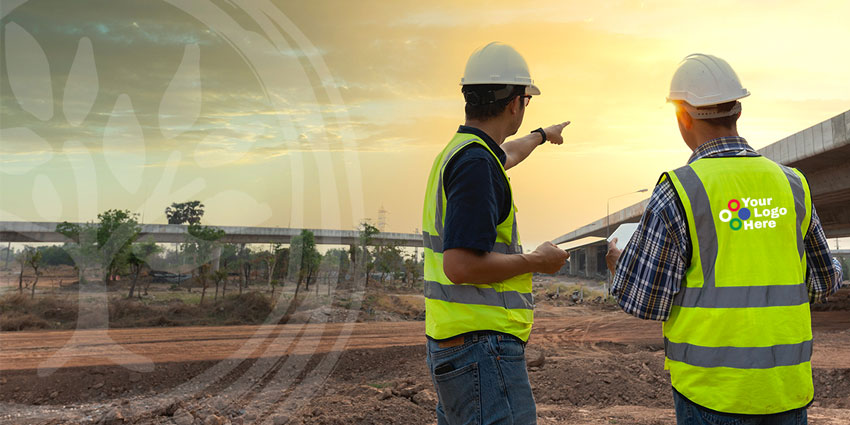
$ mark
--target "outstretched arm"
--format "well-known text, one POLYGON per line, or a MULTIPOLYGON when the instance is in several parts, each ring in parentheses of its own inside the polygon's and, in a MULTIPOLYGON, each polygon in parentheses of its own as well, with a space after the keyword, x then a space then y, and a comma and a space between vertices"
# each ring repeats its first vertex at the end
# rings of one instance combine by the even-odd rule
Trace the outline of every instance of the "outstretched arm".
MULTIPOLYGON (((509 169, 518 164, 528 157, 535 148, 541 144, 541 135, 537 132, 533 132, 525 136, 504 143, 501 147, 505 152, 507 157, 505 165, 505 170, 509 169)), ((563 143, 563 139, 561 135, 562 130, 571 122, 567 121, 544 128, 547 141, 559 145, 563 143)))

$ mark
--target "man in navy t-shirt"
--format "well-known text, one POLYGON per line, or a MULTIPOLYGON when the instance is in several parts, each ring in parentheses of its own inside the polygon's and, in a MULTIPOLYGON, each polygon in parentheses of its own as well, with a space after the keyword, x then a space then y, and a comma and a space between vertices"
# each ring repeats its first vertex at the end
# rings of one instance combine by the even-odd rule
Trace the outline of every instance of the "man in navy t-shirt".
POLYGON ((462 81, 466 120, 434 163, 426 195, 423 225, 426 250, 426 305, 427 361, 438 396, 437 425, 471 423, 536 423, 536 409, 525 365, 524 348, 531 329, 533 302, 531 295, 531 272, 554 273, 564 266, 568 253, 545 241, 531 253, 522 253, 510 185, 505 172, 527 158, 536 147, 546 142, 563 144, 561 132, 570 122, 537 129, 524 137, 504 142, 519 129, 532 96, 541 93, 532 83, 524 60, 512 47, 497 43, 492 43, 475 52, 470 58, 462 81), (445 215, 441 209, 445 193, 445 215))

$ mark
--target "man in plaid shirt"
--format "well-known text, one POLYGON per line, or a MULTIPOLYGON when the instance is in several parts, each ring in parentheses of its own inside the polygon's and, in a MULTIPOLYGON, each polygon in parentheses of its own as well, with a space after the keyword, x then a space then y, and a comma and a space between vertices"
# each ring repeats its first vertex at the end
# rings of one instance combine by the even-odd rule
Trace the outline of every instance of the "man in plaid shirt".
MULTIPOLYGON (((606 261, 613 276, 612 293, 624 311, 641 319, 669 321, 674 304, 680 306, 686 278, 694 272, 691 262, 694 246, 688 224, 688 211, 670 177, 673 172, 664 174, 655 188, 635 233, 621 253, 611 241, 606 261)), ((750 93, 742 88, 735 74, 724 60, 708 55, 691 55, 684 60, 673 79, 669 100, 675 104, 678 122, 683 139, 693 152, 688 162, 689 166, 698 160, 708 158, 761 157, 737 132, 736 122, 740 115, 740 103, 736 100, 750 93), (695 95, 712 83, 707 77, 721 82, 721 87, 710 88, 712 93, 732 92, 720 103, 703 102, 695 95), (728 76, 727 85, 722 84, 724 73, 728 76)), ((831 257, 824 231, 812 203, 810 224, 803 238, 806 266, 805 285, 810 303, 823 302, 842 285, 841 263, 831 257)), ((806 406, 785 411, 773 411, 763 415, 714 410, 688 399, 673 388, 678 424, 752 423, 791 424, 806 423, 806 406)), ((725 365, 702 365, 706 374, 714 373, 725 365)), ((710 227, 714 226, 713 214, 707 221, 710 227)), ((702 387, 692 392, 713 392, 702 387)), ((700 235, 700 252, 704 242, 700 235)), ((667 348, 668 363, 672 356, 667 348)), ((665 326, 665 348, 668 343, 665 326)), ((703 258, 702 269, 708 268, 703 258)), ((743 164, 731 161, 732 166, 743 164)), ((723 356, 717 354, 711 361, 723 356)))
MULTIPOLYGON (((655 187, 637 230, 621 254, 613 243, 609 243, 609 252, 606 259, 613 275, 612 293, 624 311, 642 319, 664 321, 668 318, 673 298, 678 293, 691 256, 691 244, 688 229, 684 219, 685 213, 671 182, 666 178, 655 187)), ((839 289, 842 281, 842 269, 839 261, 831 256, 826 237, 814 205, 812 205, 812 220, 805 238, 805 251, 808 267, 807 286, 811 304, 825 302, 828 296, 839 289)), ((700 158, 737 156, 760 156, 742 137, 732 136, 713 139, 699 146, 688 159, 689 164, 700 158)))

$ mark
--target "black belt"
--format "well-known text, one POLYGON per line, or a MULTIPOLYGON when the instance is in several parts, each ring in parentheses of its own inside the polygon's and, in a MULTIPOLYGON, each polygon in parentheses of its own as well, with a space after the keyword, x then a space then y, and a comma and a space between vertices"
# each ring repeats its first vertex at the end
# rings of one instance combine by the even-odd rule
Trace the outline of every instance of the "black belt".
POLYGON ((483 330, 481 331, 475 331, 469 332, 445 339, 438 340, 426 335, 427 338, 437 343, 440 348, 448 348, 462 345, 469 342, 476 342, 484 337, 495 336, 499 338, 506 338, 515 340, 525 346, 526 342, 519 338, 511 334, 489 330, 483 330))

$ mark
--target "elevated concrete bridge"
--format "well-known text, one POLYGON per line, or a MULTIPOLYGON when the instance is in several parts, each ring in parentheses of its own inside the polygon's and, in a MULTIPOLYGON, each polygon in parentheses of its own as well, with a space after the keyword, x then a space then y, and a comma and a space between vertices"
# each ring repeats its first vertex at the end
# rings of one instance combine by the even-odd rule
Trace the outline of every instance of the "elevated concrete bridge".
MULTIPOLYGON (((827 236, 833 238, 850 236, 850 109, 831 118, 760 149, 759 153, 779 163, 797 168, 806 176, 810 186, 813 201, 827 236)), ((639 222, 649 200, 645 200, 564 234, 554 240, 555 244, 571 244, 567 249, 571 252, 570 274, 592 277, 603 277, 607 274, 604 262, 606 227, 610 221, 611 232, 621 224, 639 222)))
MULTIPOLYGON (((0 222, 0 242, 61 243, 69 241, 64 235, 56 232, 56 222, 6 222, 0 222)), ((226 235, 220 240, 225 243, 242 244, 252 244, 275 243, 288 244, 292 237, 300 234, 302 229, 261 227, 219 226, 211 226, 225 231, 226 235)), ((162 224, 143 224, 139 240, 151 238, 158 243, 176 243, 185 242, 188 231, 188 225, 162 224)), ((360 231, 352 230, 308 229, 314 233, 316 244, 327 245, 359 245, 360 231)), ((382 232, 372 236, 373 244, 392 244, 405 247, 423 247, 422 234, 414 234, 382 232)))

